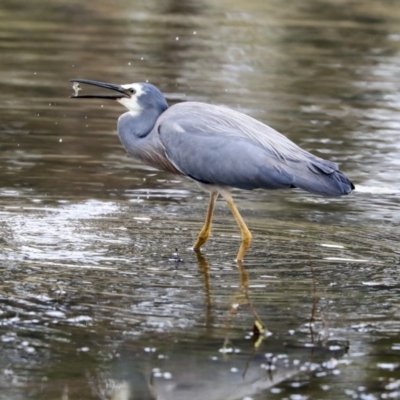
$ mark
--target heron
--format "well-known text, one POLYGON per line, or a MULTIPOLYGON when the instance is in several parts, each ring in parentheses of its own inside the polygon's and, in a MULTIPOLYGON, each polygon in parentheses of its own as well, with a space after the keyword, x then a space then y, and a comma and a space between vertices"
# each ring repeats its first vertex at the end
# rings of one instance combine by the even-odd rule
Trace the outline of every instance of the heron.
POLYGON ((311 193, 328 197, 335 197, 349 194, 354 189, 354 185, 338 168, 336 163, 318 157, 301 148, 282 134, 265 124, 245 114, 224 106, 191 101, 179 103, 169 106, 164 95, 156 86, 146 82, 127 84, 114 84, 84 79, 73 79, 75 92, 73 98, 112 99, 129 109, 119 117, 117 127, 118 135, 122 145, 129 154, 152 167, 190 178, 209 194, 209 202, 204 224, 193 246, 193 250, 200 250, 210 236, 212 220, 216 202, 219 195, 224 198, 240 229, 242 239, 236 260, 241 262, 250 245, 252 236, 232 198, 231 188, 248 190, 263 189, 271 190, 299 188, 311 193), (116 92, 112 94, 100 95, 79 95, 79 84, 91 85, 116 92))

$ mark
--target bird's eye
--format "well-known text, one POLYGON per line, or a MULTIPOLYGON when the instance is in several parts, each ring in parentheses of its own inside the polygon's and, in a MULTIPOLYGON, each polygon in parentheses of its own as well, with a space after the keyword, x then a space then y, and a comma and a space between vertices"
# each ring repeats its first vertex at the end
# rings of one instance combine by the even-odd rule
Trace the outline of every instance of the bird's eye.
POLYGON ((134 88, 130 88, 131 95, 132 94, 136 94, 136 90, 134 88))

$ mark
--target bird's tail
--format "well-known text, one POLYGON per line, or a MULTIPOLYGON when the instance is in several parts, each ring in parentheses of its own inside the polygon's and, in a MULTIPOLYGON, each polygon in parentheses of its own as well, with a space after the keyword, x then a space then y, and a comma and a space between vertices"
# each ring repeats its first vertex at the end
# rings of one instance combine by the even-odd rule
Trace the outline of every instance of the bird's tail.
POLYGON ((340 196, 349 194, 355 188, 353 184, 337 167, 334 163, 317 158, 312 158, 308 163, 301 165, 290 165, 294 168, 293 172, 294 179, 294 186, 309 192, 323 196, 330 197, 340 196))

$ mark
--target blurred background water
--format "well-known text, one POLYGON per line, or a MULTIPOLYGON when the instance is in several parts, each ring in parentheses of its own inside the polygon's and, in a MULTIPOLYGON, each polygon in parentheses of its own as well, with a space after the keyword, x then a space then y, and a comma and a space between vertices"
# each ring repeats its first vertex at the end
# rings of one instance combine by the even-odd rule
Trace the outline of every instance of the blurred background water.
POLYGON ((128 1, 2 0, 0 7, 0 208, 1 243, 0 326, 0 399, 303 399, 383 399, 400 398, 399 220, 400 3, 389 0, 328 0, 280 1, 242 0, 128 1), (246 113, 274 127, 310 152, 335 161, 356 185, 356 192, 342 199, 323 199, 298 191, 284 192, 234 191, 235 200, 254 236, 242 270, 233 262, 239 245, 239 232, 224 202, 218 202, 213 235, 198 258, 190 249, 204 219, 208 196, 190 181, 147 167, 128 157, 116 137, 116 119, 125 110, 115 102, 70 100, 72 77, 122 83, 148 81, 160 87, 170 103, 191 100, 221 104, 246 113), (259 341, 251 334, 255 311, 269 331, 267 337, 259 341))

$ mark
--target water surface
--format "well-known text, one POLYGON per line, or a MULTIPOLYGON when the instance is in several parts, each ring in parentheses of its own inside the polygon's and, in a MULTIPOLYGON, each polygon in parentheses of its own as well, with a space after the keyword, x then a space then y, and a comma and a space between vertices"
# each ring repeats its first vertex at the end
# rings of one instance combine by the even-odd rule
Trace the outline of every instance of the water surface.
POLYGON ((400 6, 394 2, 313 0, 306 2, 223 1, 99 1, 92 3, 39 0, 32 2, 4 0, 0 8, 1 109, 0 210, 1 241, 0 330, 0 399, 259 399, 348 398, 371 399, 400 398, 399 234, 399 128, 400 6), (116 138, 116 119, 124 110, 115 102, 70 100, 72 77, 123 83, 148 80, 161 88, 170 103, 191 100, 227 105, 269 124, 312 153, 339 163, 358 189, 349 197, 327 200, 301 192, 234 191, 235 199, 254 237, 242 269, 234 261, 240 239, 238 230, 223 200, 217 203, 213 234, 200 256, 190 250, 205 215, 207 195, 190 181, 145 166, 127 156, 116 138), (256 317, 266 326, 265 337, 255 337, 252 332, 256 317))

